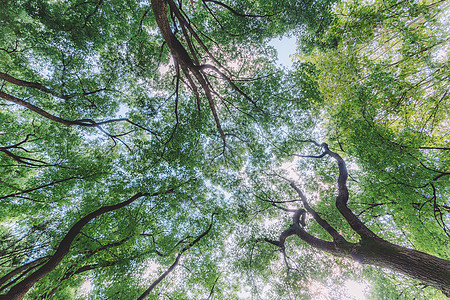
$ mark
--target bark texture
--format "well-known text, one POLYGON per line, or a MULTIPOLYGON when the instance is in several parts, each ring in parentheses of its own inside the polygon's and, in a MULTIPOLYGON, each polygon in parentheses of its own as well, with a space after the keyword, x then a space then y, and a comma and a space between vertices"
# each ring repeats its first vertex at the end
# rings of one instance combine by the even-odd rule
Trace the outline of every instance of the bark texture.
POLYGON ((363 241, 357 246, 352 254, 353 259, 362 263, 373 265, 389 269, 407 275, 420 281, 426 285, 434 287, 442 291, 448 297, 450 297, 450 261, 419 251, 396 245, 395 245, 379 238, 363 241))

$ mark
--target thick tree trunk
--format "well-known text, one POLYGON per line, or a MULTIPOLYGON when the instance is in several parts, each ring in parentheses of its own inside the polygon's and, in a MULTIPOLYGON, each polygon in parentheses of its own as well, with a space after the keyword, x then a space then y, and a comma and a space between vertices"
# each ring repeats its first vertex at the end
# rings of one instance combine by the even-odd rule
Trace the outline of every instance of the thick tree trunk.
POLYGON ((360 263, 385 268, 406 275, 419 281, 426 286, 433 287, 441 291, 448 297, 450 297, 450 261, 419 251, 390 243, 378 237, 374 238, 364 238, 359 243, 341 242, 330 242, 319 239, 312 236, 308 233, 297 223, 293 225, 282 233, 279 241, 274 241, 266 239, 267 242, 283 248, 287 237, 296 235, 311 246, 319 250, 327 252, 335 256, 349 258, 360 263))
POLYGON ((362 263, 389 269, 406 275, 418 280, 424 284, 441 290, 446 296, 450 297, 450 261, 433 256, 426 253, 392 244, 386 241, 379 239, 367 239, 355 245, 351 254, 353 259, 362 263))
POLYGON ((349 242, 311 207, 301 190, 291 181, 291 185, 297 192, 308 213, 312 215, 314 220, 333 237, 333 242, 325 241, 314 237, 305 231, 299 221, 299 213, 303 213, 304 209, 299 209, 293 218, 293 225, 281 234, 279 241, 265 240, 284 249, 285 240, 288 236, 295 235, 313 247, 336 256, 350 258, 361 263, 386 268, 418 280, 427 286, 433 287, 443 292, 446 296, 450 298, 450 261, 429 254, 390 243, 378 236, 367 227, 347 206, 349 195, 346 183, 348 174, 344 160, 336 153, 330 150, 326 143, 320 144, 311 140, 304 140, 324 149, 324 152, 320 155, 306 157, 320 158, 328 155, 336 160, 339 168, 338 189, 338 195, 336 199, 336 207, 351 227, 361 238, 360 243, 353 243, 349 242))

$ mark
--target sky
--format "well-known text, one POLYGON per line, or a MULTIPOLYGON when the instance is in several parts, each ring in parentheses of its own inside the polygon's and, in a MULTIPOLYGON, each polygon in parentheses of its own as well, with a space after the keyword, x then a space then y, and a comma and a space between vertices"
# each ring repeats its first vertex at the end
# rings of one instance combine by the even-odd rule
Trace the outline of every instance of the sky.
POLYGON ((296 38, 294 37, 283 37, 280 39, 272 39, 269 43, 269 45, 275 47, 278 53, 278 63, 286 67, 292 67, 292 60, 294 55, 296 51, 296 38))

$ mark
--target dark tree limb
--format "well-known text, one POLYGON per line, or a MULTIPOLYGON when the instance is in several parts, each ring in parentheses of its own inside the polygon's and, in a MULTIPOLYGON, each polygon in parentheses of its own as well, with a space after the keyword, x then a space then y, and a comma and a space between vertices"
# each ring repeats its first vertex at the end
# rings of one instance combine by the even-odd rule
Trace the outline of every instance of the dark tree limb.
MULTIPOLYGON (((173 33, 167 18, 168 4, 169 3, 171 10, 180 22, 182 22, 189 30, 190 26, 183 17, 173 1, 156 0, 152 2, 152 7, 155 17, 157 23, 162 35, 166 42, 174 58, 179 65, 181 69, 188 79, 189 80, 189 74, 192 73, 194 77, 198 82, 206 96, 218 130, 225 146, 226 142, 225 134, 222 128, 220 120, 217 112, 215 103, 210 89, 204 76, 197 68, 187 51, 173 33)), ((191 27, 190 33, 196 36, 195 32, 191 27)), ((194 82, 191 87, 195 86, 194 82)))
POLYGON ((23 164, 30 167, 40 167, 51 166, 55 166, 44 161, 31 158, 17 155, 6 149, 2 147, 0 147, 0 152, 2 152, 8 157, 14 160, 15 161, 23 164))
POLYGON ((360 235, 361 239, 358 243, 343 242, 339 243, 335 242, 328 242, 315 238, 305 231, 299 224, 299 217, 303 212, 298 212, 294 215, 293 222, 294 224, 280 234, 279 240, 274 241, 266 238, 264 240, 284 250, 286 239, 292 235, 296 235, 301 239, 314 248, 330 253, 336 256, 346 257, 363 264, 366 264, 390 269, 418 280, 426 286, 433 287, 443 292, 446 296, 450 297, 450 261, 416 250, 393 244, 377 236, 364 225, 350 210, 347 206, 348 198, 348 192, 346 184, 348 175, 344 160, 336 153, 328 149, 328 145, 324 143, 320 145, 313 141, 310 140, 301 142, 310 142, 322 148, 326 154, 330 156, 337 161, 339 170, 338 185, 338 196, 336 200, 336 206, 347 222, 356 233, 360 235))
POLYGON ((204 70, 209 69, 215 72, 231 86, 233 90, 237 92, 253 104, 256 109, 261 111, 262 112, 263 112, 257 105, 256 101, 255 101, 239 88, 231 79, 231 78, 226 75, 217 68, 215 66, 208 64, 204 64, 200 66, 199 65, 199 70, 204 70))
POLYGON ((100 0, 97 4, 94 9, 90 14, 86 16, 83 26, 80 28, 84 28, 86 27, 88 22, 91 17, 97 13, 104 0, 100 0))
POLYGON ((267 238, 263 239, 266 241, 284 250, 286 239, 289 237, 295 235, 297 236, 311 246, 315 248, 332 254, 338 256, 349 256, 345 252, 341 250, 337 247, 336 243, 322 240, 313 236, 307 232, 298 224, 292 224, 290 227, 282 232, 279 237, 279 240, 271 240, 267 238))
POLYGON ((52 95, 59 98, 64 99, 68 99, 66 96, 58 94, 58 93, 46 87, 41 84, 40 83, 27 81, 16 78, 8 74, 1 72, 0 73, 0 79, 4 80, 12 84, 19 86, 33 88, 44 92, 52 95))
POLYGON ((6 100, 14 103, 29 109, 33 111, 46 118, 56 122, 61 123, 65 125, 80 125, 75 121, 69 121, 53 115, 42 109, 32 104, 15 97, 2 91, 0 91, 0 97, 6 100))
POLYGON ((215 287, 219 278, 221 277, 219 275, 214 282, 214 283, 211 288, 210 292, 207 298, 203 300, 207 300, 211 299, 212 295, 213 297, 215 287))
POLYGON ((32 104, 9 94, 0 91, 0 97, 6 100, 14 103, 29 109, 42 116, 48 119, 65 125, 70 126, 76 125, 84 127, 95 127, 113 139, 117 139, 123 143, 118 137, 125 134, 113 135, 105 131, 101 126, 106 124, 118 122, 126 122, 131 124, 141 129, 146 131, 155 136, 158 141, 160 141, 158 135, 152 130, 148 129, 143 126, 136 123, 127 118, 123 118, 113 119, 102 121, 97 122, 91 119, 82 119, 73 121, 61 118, 50 113, 32 104))
POLYGON ((418 149, 436 150, 439 150, 450 151, 450 148, 448 147, 431 147, 421 146, 423 147, 418 147, 418 149))
POLYGON ((118 263, 120 261, 108 261, 106 262, 98 263, 86 265, 83 266, 74 271, 70 272, 66 272, 63 276, 59 281, 59 282, 51 291, 46 294, 45 298, 50 299, 53 297, 53 296, 61 286, 63 282, 64 281, 70 278, 75 275, 81 274, 85 272, 86 272, 100 268, 109 267, 114 265, 118 263))
POLYGON ((63 178, 65 179, 56 180, 50 183, 36 187, 25 190, 23 190, 19 192, 7 195, 0 197, 0 201, 1 200, 12 197, 20 196, 20 195, 35 191, 43 188, 57 184, 63 182, 75 179, 83 179, 87 177, 85 177, 71 176, 73 177, 63 178))
POLYGON ((261 18, 270 17, 279 14, 279 12, 276 13, 263 15, 247 14, 240 13, 228 5, 222 2, 215 0, 201 0, 204 2, 211 2, 218 5, 223 7, 235 15, 241 17, 246 18, 244 17, 261 18))
MULTIPOLYGON (((27 142, 31 142, 33 141, 29 141, 30 137, 34 135, 28 133, 24 140, 21 141, 13 145, 8 146, 0 147, 0 152, 3 152, 6 156, 15 161, 24 164, 24 166, 35 168, 40 167, 44 167, 57 166, 61 168, 68 168, 70 167, 59 166, 55 164, 50 164, 44 161, 36 159, 15 154, 9 150, 15 149, 20 150, 27 152, 31 152, 20 145, 22 145, 27 142)), ((38 139, 33 140, 34 141, 38 139)))
POLYGON ((325 143, 320 144, 312 140, 302 140, 298 142, 309 142, 323 149, 325 154, 331 157, 337 161, 339 172, 338 181, 337 179, 338 187, 338 195, 336 199, 336 206, 338 210, 341 214, 347 221, 354 231, 359 234, 363 238, 378 238, 378 236, 374 233, 349 209, 347 205, 349 197, 349 194, 347 186, 348 173, 345 162, 340 155, 334 152, 329 149, 327 144, 325 143))
POLYGON ((144 293, 140 296, 139 296, 137 300, 141 300, 146 298, 157 285, 169 274, 173 271, 173 270, 178 264, 181 257, 181 253, 179 254, 178 254, 173 264, 162 274, 154 281, 144 293))
POLYGON ((91 91, 85 91, 83 88, 83 93, 77 94, 77 93, 66 95, 60 94, 53 90, 46 87, 38 82, 32 82, 23 80, 12 76, 6 73, 0 72, 0 79, 4 80, 14 85, 36 89, 56 97, 64 100, 68 100, 78 95, 86 96, 98 93, 103 91, 107 91, 107 88, 101 88, 91 91))
POLYGON ((328 149, 328 144, 324 143, 321 146, 327 154, 337 161, 338 169, 339 167, 338 188, 338 195, 336 199, 336 206, 340 213, 347 221, 352 228, 356 232, 363 238, 378 238, 378 236, 373 232, 349 209, 347 205, 349 197, 349 194, 347 186, 348 173, 345 162, 340 155, 328 149))
POLYGON ((2 286, 8 281, 19 274, 20 274, 30 268, 35 268, 44 263, 48 258, 49 257, 43 257, 23 265, 11 271, 2 277, 0 279, 0 289, 1 291, 3 288, 2 286))
MULTIPOLYGON (((346 242, 342 235, 339 234, 336 229, 333 228, 326 220, 322 219, 319 215, 309 204, 305 196, 302 192, 295 184, 292 180, 290 184, 295 191, 296 191, 300 198, 307 212, 311 214, 316 222, 324 229, 328 232, 333 239, 334 242, 338 243, 342 243, 346 242)), ((295 214, 294 215, 294 224, 298 224, 299 218, 301 213, 304 213, 299 210, 299 212, 295 214)))
POLYGON ((173 0, 162 0, 167 2, 171 10, 175 15, 179 22, 188 29, 190 33, 201 47, 208 55, 210 58, 216 65, 225 70, 228 71, 228 69, 223 66, 211 52, 198 35, 196 31, 192 28, 189 21, 185 18, 173 0))

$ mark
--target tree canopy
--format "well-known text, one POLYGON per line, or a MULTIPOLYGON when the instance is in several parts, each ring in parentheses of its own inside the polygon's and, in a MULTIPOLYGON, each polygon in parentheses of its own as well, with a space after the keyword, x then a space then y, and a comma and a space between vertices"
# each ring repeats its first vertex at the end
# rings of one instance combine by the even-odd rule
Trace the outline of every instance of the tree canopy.
POLYGON ((423 298, 444 299, 450 297, 449 80, 449 10, 446 1, 343 0, 221 1, 212 0, 90 1, 5 0, 0 9, 0 299, 318 299, 350 299, 348 284, 358 282, 370 299, 423 298), (292 69, 276 65, 276 50, 268 44, 273 39, 285 36, 297 39, 298 49, 292 69))

